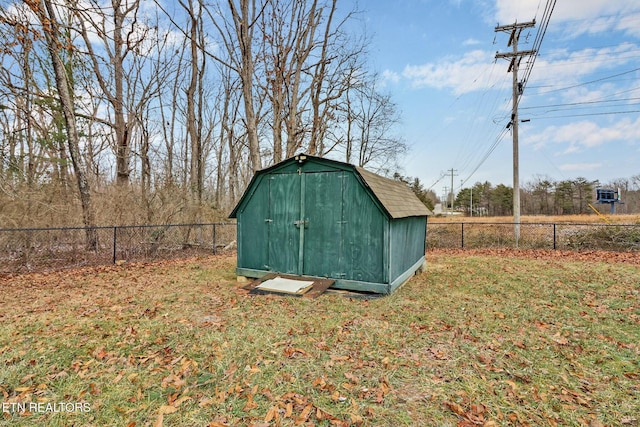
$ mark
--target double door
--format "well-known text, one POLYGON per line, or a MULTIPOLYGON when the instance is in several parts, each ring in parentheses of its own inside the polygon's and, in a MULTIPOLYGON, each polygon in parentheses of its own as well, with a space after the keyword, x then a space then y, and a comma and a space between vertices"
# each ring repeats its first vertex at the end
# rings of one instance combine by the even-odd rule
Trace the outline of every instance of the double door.
POLYGON ((342 234, 344 222, 343 217, 343 196, 345 181, 349 175, 341 170, 329 172, 310 172, 294 174, 273 174, 268 177, 268 216, 265 220, 267 239, 265 247, 267 254, 267 269, 282 273, 323 277, 340 277, 341 273, 342 234))

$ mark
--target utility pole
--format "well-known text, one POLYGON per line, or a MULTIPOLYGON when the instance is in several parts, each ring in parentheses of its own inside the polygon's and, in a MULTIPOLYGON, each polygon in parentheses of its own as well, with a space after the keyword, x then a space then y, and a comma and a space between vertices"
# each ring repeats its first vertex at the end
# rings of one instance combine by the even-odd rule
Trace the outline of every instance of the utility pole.
MULTIPOLYGON (((451 206, 450 204, 451 210, 451 214, 453 214, 454 197, 454 172, 457 172, 457 170, 454 170, 453 168, 447 171, 451 173, 451 206)), ((456 177, 457 175, 457 174, 455 175, 456 177)))
POLYGON ((513 24, 495 27, 495 32, 511 32, 507 46, 512 46, 512 52, 502 53, 496 53, 495 58, 510 58, 510 64, 507 72, 512 72, 513 78, 513 102, 511 120, 507 127, 512 127, 513 145, 513 206, 514 224, 515 244, 517 248, 520 235, 520 203, 519 170, 518 135, 518 106, 519 98, 522 93, 523 83, 518 81, 518 70, 522 57, 534 55, 536 50, 528 50, 518 51, 518 43, 520 35, 523 29, 535 26, 535 20, 529 22, 513 24))
MULTIPOLYGON (((470 200, 469 209, 470 217, 473 217, 473 186, 471 186, 470 189, 470 200)), ((461 185, 460 187, 462 191, 462 187, 464 184, 464 182, 465 181, 461 180, 461 185)))
POLYGON ((442 201, 443 199, 445 204, 444 208, 445 208, 443 212, 447 210, 448 208, 448 187, 446 186, 444 186, 443 191, 443 196, 442 201))

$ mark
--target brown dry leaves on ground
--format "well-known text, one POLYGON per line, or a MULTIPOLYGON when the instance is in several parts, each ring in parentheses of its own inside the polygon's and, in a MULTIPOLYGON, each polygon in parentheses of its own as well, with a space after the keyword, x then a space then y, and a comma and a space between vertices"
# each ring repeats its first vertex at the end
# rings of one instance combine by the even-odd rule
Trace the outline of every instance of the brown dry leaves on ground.
POLYGON ((29 426, 100 425, 147 426, 275 426, 454 425, 463 426, 536 425, 638 425, 640 354, 639 254, 526 250, 429 250, 427 273, 414 278, 392 295, 371 301, 326 294, 316 299, 248 295, 234 279, 235 256, 77 269, 55 273, 17 275, 0 279, 0 366, 0 400, 6 403, 32 401, 39 402, 86 401, 92 410, 84 414, 1 414, 0 423, 29 426))
POLYGON ((523 249, 521 250, 517 249, 502 248, 498 249, 429 249, 427 256, 432 255, 451 255, 460 256, 464 255, 471 256, 494 256, 504 258, 523 258, 535 260, 543 260, 566 261, 589 262, 621 263, 637 265, 640 265, 640 252, 587 251, 551 250, 523 249))

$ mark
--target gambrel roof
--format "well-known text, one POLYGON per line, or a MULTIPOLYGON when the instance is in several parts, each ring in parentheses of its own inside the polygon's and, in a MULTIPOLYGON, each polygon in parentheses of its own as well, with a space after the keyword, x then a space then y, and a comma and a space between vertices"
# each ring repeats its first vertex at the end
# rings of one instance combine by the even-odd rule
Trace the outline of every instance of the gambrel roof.
MULTIPOLYGON (((395 180, 381 176, 358 166, 330 159, 303 154, 299 154, 274 165, 261 170, 256 173, 249 184, 247 189, 250 189, 257 178, 261 175, 282 167, 287 164, 297 162, 302 158, 305 160, 315 160, 345 169, 351 169, 360 177, 365 185, 382 206, 391 219, 395 219, 409 217, 433 215, 432 213, 404 182, 395 180)), ((235 218, 239 207, 244 197, 244 195, 231 213, 229 218, 235 218)))

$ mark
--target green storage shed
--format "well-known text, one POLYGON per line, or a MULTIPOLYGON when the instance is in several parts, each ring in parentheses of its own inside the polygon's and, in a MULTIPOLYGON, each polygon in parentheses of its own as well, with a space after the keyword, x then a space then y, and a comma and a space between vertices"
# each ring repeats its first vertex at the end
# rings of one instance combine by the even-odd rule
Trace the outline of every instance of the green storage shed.
POLYGON ((256 173, 230 216, 237 219, 237 275, 256 278, 272 273, 335 279, 333 288, 389 294, 418 270, 424 268, 427 215, 431 213, 404 183, 383 177, 353 165, 329 159, 300 154, 256 173))

